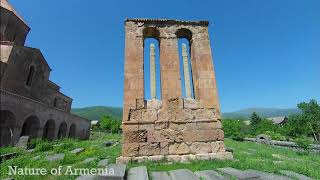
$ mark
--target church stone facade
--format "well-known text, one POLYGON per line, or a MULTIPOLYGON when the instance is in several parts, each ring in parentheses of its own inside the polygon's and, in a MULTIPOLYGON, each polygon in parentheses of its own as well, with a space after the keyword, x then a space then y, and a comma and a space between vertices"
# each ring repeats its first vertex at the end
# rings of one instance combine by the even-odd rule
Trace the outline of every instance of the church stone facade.
MULTIPOLYGON (((124 103, 122 129, 124 134, 122 152, 122 156, 117 159, 117 162, 124 163, 131 161, 155 160, 166 159, 170 161, 185 161, 199 159, 229 159, 233 158, 231 153, 226 151, 224 145, 224 133, 222 129, 220 111, 215 76, 208 31, 208 21, 184 21, 161 19, 127 19, 125 22, 125 58, 124 103), (145 91, 144 83, 145 79, 144 64, 144 40, 147 38, 154 38, 159 41, 161 99, 155 99, 155 87, 151 87, 152 99, 145 99, 145 91), (190 42, 189 44, 192 74, 189 74, 186 62, 181 68, 179 60, 178 45, 178 38, 186 38, 190 42), (180 69, 184 67, 185 87, 187 96, 183 98, 181 80, 180 69), (191 76, 193 83, 193 88, 187 78, 191 76), (194 89, 194 97, 190 96, 190 89, 194 89)), ((150 59, 151 69, 154 69, 154 43, 150 47, 150 59)), ((151 86, 155 86, 154 77, 155 72, 150 72, 151 86)), ((186 60, 186 45, 183 45, 182 57, 186 60)))
POLYGON ((73 138, 87 139, 89 137, 90 125, 89 121, 80 117, 70 114, 71 109, 72 99, 60 92, 60 87, 49 79, 51 70, 47 62, 39 49, 28 47, 24 45, 28 33, 30 29, 26 23, 11 6, 7 0, 1 0, 0 9, 1 18, 0 25, 0 53, 0 69, 0 80, 1 84, 0 91, 0 111, 1 115, 0 124, 0 146, 14 145, 21 136, 28 136, 32 138, 45 138, 51 140, 58 138, 72 137, 73 138))

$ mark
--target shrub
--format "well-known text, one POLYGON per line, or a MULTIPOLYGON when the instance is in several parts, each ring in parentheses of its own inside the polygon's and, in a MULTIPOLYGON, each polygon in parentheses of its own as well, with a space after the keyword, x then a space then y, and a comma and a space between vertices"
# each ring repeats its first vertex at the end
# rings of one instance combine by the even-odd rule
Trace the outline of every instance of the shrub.
POLYGON ((306 137, 302 137, 295 139, 295 142, 298 147, 302 149, 308 154, 309 154, 311 146, 311 141, 306 137))
POLYGON ((57 145, 54 149, 54 151, 60 153, 60 152, 69 151, 75 148, 74 141, 73 141, 69 139, 65 139, 59 142, 62 144, 57 144, 57 145))
POLYGON ((225 137, 230 137, 232 138, 234 136, 239 136, 239 132, 240 133, 244 135, 244 132, 247 132, 248 127, 242 120, 230 119, 223 119, 222 122, 225 135, 225 137))
POLYGON ((239 132, 235 133, 231 136, 231 138, 236 141, 244 141, 245 135, 241 133, 237 133, 239 132))
POLYGON ((28 149, 34 149, 37 145, 42 143, 44 141, 42 139, 38 138, 36 139, 31 139, 29 143, 28 144, 28 149))
POLYGON ((53 149, 53 147, 48 141, 44 141, 36 145, 35 150, 36 152, 40 152, 49 151, 53 149))
POLYGON ((282 134, 271 131, 265 131, 264 134, 268 135, 273 139, 271 140, 286 141, 286 137, 281 135, 282 134))

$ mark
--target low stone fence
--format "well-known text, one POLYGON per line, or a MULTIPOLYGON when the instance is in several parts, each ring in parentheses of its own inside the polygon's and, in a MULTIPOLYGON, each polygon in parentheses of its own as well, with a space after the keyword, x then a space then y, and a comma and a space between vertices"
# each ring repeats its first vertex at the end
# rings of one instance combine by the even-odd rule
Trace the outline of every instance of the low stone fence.
MULTIPOLYGON (((300 150, 299 146, 294 142, 290 141, 284 141, 268 140, 262 141, 257 138, 244 138, 244 141, 248 141, 253 142, 264 144, 268 144, 273 146, 282 147, 288 148, 296 150, 300 150)), ((320 152, 320 144, 311 144, 310 149, 315 152, 320 152)))

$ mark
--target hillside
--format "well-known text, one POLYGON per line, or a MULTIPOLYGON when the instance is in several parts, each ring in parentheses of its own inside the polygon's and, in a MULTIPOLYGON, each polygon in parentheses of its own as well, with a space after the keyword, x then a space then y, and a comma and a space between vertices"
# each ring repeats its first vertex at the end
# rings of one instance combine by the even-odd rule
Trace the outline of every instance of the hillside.
POLYGON ((255 112, 261 116, 264 117, 269 117, 284 116, 288 116, 294 114, 300 113, 302 112, 298 109, 288 109, 270 108, 247 108, 249 109, 238 110, 240 111, 226 113, 222 113, 222 117, 225 118, 249 118, 252 113, 255 112))
MULTIPOLYGON (((290 116, 288 115, 300 113, 299 109, 289 109, 267 108, 246 108, 248 109, 243 109, 238 111, 232 112, 222 113, 222 117, 225 118, 236 118, 245 119, 249 118, 252 113, 255 112, 259 114, 260 116, 265 117, 286 116, 290 116)), ((114 117, 118 119, 122 119, 122 109, 121 107, 117 107, 95 106, 91 106, 93 107, 77 108, 73 108, 72 111, 73 114, 86 118, 90 120, 98 120, 104 115, 109 115, 114 117)))
POLYGON ((77 108, 73 108, 71 111, 72 113, 81 117, 83 117, 90 120, 100 120, 101 117, 105 115, 107 115, 120 119, 122 118, 122 108, 120 107, 114 107, 96 106, 91 106, 93 107, 77 108))

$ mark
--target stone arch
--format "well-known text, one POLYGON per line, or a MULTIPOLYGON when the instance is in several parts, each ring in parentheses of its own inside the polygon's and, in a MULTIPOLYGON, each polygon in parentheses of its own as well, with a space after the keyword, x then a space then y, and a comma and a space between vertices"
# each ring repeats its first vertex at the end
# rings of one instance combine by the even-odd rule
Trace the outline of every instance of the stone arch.
POLYGON ((66 137, 67 133, 67 123, 66 122, 62 122, 59 127, 58 135, 58 139, 62 139, 66 137))
POLYGON ((14 114, 10 111, 5 110, 1 110, 0 113, 0 147, 5 146, 13 145, 13 135, 14 127, 16 123, 16 118, 14 114))
POLYGON ((189 29, 183 28, 181 28, 177 30, 175 34, 176 34, 177 38, 185 38, 189 40, 191 44, 191 42, 193 33, 189 29))
POLYGON ((175 34, 176 34, 178 42, 178 46, 180 63, 180 71, 182 95, 185 98, 195 98, 194 93, 194 89, 192 72, 193 68, 192 69, 191 54, 191 47, 192 33, 189 29, 183 28, 181 28, 177 30, 175 34))
POLYGON ((69 133, 69 138, 75 138, 76 136, 76 126, 77 125, 73 124, 70 126, 69 133))
POLYGON ((52 119, 51 119, 47 121, 44 127, 43 132, 43 139, 46 139, 51 141, 52 140, 55 138, 55 121, 52 119))
POLYGON ((29 138, 37 138, 38 136, 38 132, 40 127, 40 123, 39 119, 35 116, 29 116, 24 122, 24 124, 23 124, 21 132, 20 137, 23 136, 29 136, 29 138))
POLYGON ((144 63, 143 61, 144 67, 144 99, 150 100, 152 99, 156 99, 160 100, 162 98, 161 85, 160 52, 160 31, 155 27, 145 27, 143 30, 143 47, 144 59, 143 57, 144 63))
POLYGON ((154 38, 158 40, 159 42, 160 34, 159 30, 155 27, 147 27, 145 28, 144 28, 143 32, 143 36, 144 40, 146 38, 154 38))

